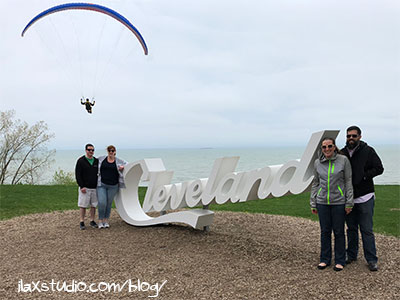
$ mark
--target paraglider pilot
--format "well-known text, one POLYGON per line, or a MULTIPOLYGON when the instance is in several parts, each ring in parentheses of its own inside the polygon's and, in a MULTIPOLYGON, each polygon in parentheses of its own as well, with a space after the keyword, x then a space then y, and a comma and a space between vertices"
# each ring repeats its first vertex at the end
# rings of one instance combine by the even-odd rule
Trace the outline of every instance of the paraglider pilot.
POLYGON ((86 101, 83 101, 83 98, 81 98, 81 104, 84 105, 85 105, 85 107, 87 111, 87 112, 91 114, 92 112, 92 106, 96 105, 95 104, 95 103, 94 99, 92 104, 87 97, 86 101))

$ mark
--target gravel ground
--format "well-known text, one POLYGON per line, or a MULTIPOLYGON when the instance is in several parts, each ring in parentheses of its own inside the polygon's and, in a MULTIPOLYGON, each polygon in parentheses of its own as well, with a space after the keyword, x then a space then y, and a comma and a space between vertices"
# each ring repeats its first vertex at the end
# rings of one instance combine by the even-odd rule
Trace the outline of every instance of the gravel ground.
POLYGON ((210 232, 199 231, 183 225, 174 225, 139 228, 128 225, 113 210, 110 229, 96 229, 78 230, 78 210, 23 216, 0 222, 1 236, 1 260, 0 299, 149 299, 156 294, 155 287, 167 280, 160 290, 157 299, 365 299, 400 299, 400 239, 376 234, 380 268, 378 272, 370 272, 363 258, 348 266, 341 272, 334 272, 332 267, 322 270, 317 269, 319 254, 319 223, 299 218, 258 214, 216 212, 210 232), (136 291, 132 285, 130 293, 127 284, 121 292, 69 292, 47 291, 26 293, 18 292, 18 282, 22 279, 25 284, 40 281, 39 286, 43 283, 50 287, 52 281, 70 285, 73 280, 87 284, 95 283, 95 289, 100 282, 123 284, 130 279, 133 286, 139 280, 150 284, 152 290, 148 290, 149 286, 141 285, 144 290, 136 291))

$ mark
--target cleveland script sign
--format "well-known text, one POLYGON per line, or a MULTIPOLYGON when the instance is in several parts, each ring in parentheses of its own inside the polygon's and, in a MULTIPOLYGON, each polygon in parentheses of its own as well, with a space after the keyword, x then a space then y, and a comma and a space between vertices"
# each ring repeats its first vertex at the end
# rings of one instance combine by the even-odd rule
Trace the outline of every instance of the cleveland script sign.
POLYGON ((327 137, 336 138, 339 132, 338 130, 327 130, 313 133, 300 160, 293 160, 281 165, 268 166, 245 172, 235 172, 239 157, 226 157, 217 159, 214 163, 209 178, 197 179, 175 184, 170 184, 174 172, 166 170, 161 159, 145 159, 125 165, 124 173, 126 188, 120 190, 116 200, 116 207, 122 219, 129 224, 137 226, 144 226, 176 222, 185 223, 197 229, 201 229, 212 224, 214 213, 207 209, 194 209, 165 213, 165 211, 187 207, 191 208, 196 206, 205 207, 212 203, 221 204, 231 201, 232 203, 276 197, 280 197, 289 194, 299 194, 305 191, 311 184, 313 177, 313 163, 317 157, 321 141, 327 137), (148 187, 142 207, 139 201, 138 190, 140 181, 148 181, 148 187), (159 217, 151 217, 145 213, 153 211, 162 212, 159 217))

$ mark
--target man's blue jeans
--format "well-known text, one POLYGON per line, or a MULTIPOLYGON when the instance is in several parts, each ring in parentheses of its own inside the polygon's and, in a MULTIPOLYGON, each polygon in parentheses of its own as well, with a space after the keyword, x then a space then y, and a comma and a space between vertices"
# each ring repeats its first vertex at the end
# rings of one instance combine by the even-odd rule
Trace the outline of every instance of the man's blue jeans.
POLYGON ((97 187, 98 206, 98 210, 99 220, 108 219, 110 216, 112 203, 114 199, 114 198, 118 192, 118 184, 114 185, 109 185, 102 183, 100 184, 102 185, 97 187))
POLYGON ((331 264, 332 254, 332 241, 331 243, 332 230, 334 233, 335 240, 334 244, 335 264, 345 265, 345 257, 346 253, 345 248, 345 236, 344 232, 345 216, 345 205, 329 205, 317 204, 317 208, 319 219, 321 231, 321 245, 320 262, 323 262, 327 264, 331 264))
POLYGON ((359 235, 358 230, 360 229, 362 240, 365 260, 369 263, 376 263, 378 260, 376 253, 375 239, 373 231, 373 222, 374 206, 375 198, 373 197, 365 203, 355 203, 352 212, 346 216, 347 232, 347 258, 353 260, 357 259, 358 252, 359 246, 359 235))

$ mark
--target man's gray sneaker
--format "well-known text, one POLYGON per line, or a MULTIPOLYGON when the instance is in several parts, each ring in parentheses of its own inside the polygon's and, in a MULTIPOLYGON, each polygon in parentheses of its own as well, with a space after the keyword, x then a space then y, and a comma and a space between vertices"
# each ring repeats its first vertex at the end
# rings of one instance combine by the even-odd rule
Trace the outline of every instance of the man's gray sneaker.
POLYGON ((357 257, 356 259, 348 258, 346 260, 346 264, 351 264, 353 262, 357 261, 357 257))
POLYGON ((370 262, 369 264, 368 262, 368 267, 370 271, 378 271, 378 268, 377 263, 370 262))

